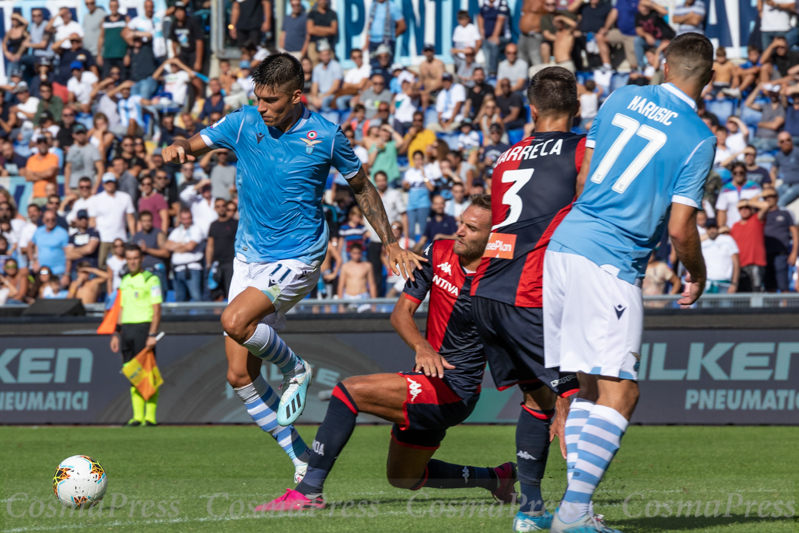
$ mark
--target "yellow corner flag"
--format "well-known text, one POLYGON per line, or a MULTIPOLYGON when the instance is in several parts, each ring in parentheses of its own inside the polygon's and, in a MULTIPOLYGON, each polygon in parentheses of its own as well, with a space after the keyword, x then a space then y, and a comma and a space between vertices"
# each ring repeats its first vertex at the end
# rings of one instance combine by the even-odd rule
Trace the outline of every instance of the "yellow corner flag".
POLYGON ((154 355, 151 349, 145 347, 137 356, 127 363, 123 365, 122 371, 146 401, 150 399, 164 382, 156 363, 154 355))

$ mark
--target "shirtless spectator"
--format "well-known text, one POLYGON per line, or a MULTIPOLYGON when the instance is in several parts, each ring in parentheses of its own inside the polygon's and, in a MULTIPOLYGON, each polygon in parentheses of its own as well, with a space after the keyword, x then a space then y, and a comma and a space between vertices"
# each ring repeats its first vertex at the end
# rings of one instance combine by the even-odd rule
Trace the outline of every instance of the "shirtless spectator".
POLYGON ((82 261, 78 264, 77 277, 69 286, 68 298, 79 298, 83 304, 92 304, 97 303, 101 287, 107 282, 108 276, 107 272, 91 266, 89 261, 82 261))
POLYGON ((725 96, 739 98, 741 95, 739 90, 740 80, 736 66, 727 58, 726 48, 720 46, 716 51, 716 60, 713 66, 715 74, 712 85, 705 89, 704 94, 710 93, 712 96, 722 98, 725 96))
MULTIPOLYGON (((377 297, 377 289, 373 272, 373 266, 368 262, 362 261, 363 255, 363 248, 361 244, 356 242, 351 245, 349 253, 350 257, 349 261, 343 264, 340 272, 338 286, 338 298, 341 300, 362 300, 377 297)), ((362 305, 356 307, 359 313, 371 307, 362 305)))
POLYGON ((518 47, 520 59, 525 60, 529 66, 542 64, 541 49, 544 39, 541 29, 541 16, 545 13, 544 6, 544 0, 524 0, 521 9, 521 16, 519 22, 519 32, 518 47))
MULTIPOLYGON (((576 66, 572 58, 572 51, 574 44, 574 30, 577 25, 576 21, 564 15, 558 15, 553 18, 553 23, 556 30, 553 37, 553 53, 556 65, 564 68, 573 73, 576 72, 576 66)), ((553 36, 550 32, 546 31, 544 36, 553 36)))
MULTIPOLYGON (((654 253, 650 255, 641 292, 645 295, 659 296, 664 294, 666 283, 670 283, 671 286, 669 294, 674 295, 681 293, 681 286, 680 279, 668 265, 658 259, 654 253)), ((665 307, 666 301, 662 302, 648 302, 646 307, 665 307)))
POLYGON ((435 58, 435 46, 432 44, 425 44, 423 50, 425 59, 419 66, 419 72, 421 87, 421 109, 426 109, 430 104, 431 100, 435 98, 443 83, 442 78, 445 71, 445 64, 439 59, 435 58))

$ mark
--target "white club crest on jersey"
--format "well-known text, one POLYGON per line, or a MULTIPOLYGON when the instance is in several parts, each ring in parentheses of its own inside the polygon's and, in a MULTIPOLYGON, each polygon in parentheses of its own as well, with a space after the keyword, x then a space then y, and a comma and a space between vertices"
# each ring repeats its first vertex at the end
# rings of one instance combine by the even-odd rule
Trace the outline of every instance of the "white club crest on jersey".
POLYGON ((446 274, 451 275, 452 273, 452 268, 449 262, 444 262, 436 267, 446 274))
POLYGON ((422 388, 420 384, 412 379, 408 378, 409 388, 410 393, 412 398, 411 399, 412 404, 418 395, 422 392, 422 388))

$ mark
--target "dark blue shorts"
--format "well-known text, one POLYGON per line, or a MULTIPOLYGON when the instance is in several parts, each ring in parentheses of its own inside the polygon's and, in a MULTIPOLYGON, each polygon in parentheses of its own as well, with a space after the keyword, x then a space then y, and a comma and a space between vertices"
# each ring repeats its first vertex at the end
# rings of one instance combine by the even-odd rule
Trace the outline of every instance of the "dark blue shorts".
POLYGON ((472 413, 479 398, 479 391, 465 399, 460 398, 443 379, 436 377, 428 377, 419 372, 399 372, 405 378, 408 385, 406 398, 402 405, 405 421, 402 425, 393 424, 392 437, 399 445, 420 449, 437 449, 445 436, 447 428, 460 424, 472 413))
POLYGON ((472 296, 472 311, 478 332, 483 342, 489 367, 495 384, 498 390, 503 390, 518 384, 523 391, 531 391, 545 385, 563 398, 579 391, 579 383, 575 373, 561 373, 558 368, 546 368, 544 359, 543 316, 541 308, 518 307, 486 298, 472 296))

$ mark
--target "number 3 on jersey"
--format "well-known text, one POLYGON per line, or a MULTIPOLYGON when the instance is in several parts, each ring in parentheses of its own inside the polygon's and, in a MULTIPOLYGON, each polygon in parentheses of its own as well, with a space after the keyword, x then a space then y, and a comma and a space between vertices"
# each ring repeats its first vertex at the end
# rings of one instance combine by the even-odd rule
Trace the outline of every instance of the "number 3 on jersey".
POLYGON ((500 228, 517 222, 521 214, 523 207, 522 199, 518 193, 529 181, 533 177, 534 169, 529 168, 507 171, 504 172, 501 179, 502 183, 514 183, 504 194, 502 199, 502 203, 509 206, 510 211, 506 219, 502 222, 492 227, 492 232, 500 228))
POLYGON ((602 159, 591 178, 592 182, 600 184, 608 174, 616 161, 633 136, 637 135, 649 141, 628 167, 620 176, 611 189, 618 193, 623 193, 631 183, 647 165, 652 158, 667 142, 667 135, 659 130, 646 125, 641 125, 637 120, 617 112, 612 121, 613 125, 622 128, 622 132, 602 159))

